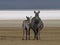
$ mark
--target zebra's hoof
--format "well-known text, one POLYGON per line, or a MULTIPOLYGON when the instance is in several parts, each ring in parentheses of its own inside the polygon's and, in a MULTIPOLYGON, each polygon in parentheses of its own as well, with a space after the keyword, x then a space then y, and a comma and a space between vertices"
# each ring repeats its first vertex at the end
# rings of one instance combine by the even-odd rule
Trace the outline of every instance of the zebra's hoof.
POLYGON ((27 39, 26 38, 26 40, 27 40, 27 39))
POLYGON ((38 39, 37 38, 37 40, 38 40, 38 39))
POLYGON ((28 40, 30 40, 29 38, 28 40))
POLYGON ((23 38, 22 40, 24 40, 23 38))
POLYGON ((35 40, 40 40, 38 38, 35 40))

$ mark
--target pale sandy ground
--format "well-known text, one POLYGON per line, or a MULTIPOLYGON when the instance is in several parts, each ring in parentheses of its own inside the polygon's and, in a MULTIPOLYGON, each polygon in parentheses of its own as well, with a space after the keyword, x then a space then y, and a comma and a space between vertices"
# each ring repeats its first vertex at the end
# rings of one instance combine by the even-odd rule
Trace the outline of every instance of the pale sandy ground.
POLYGON ((0 45, 60 45, 60 21, 59 20, 57 21, 43 21, 44 23, 45 28, 43 28, 43 29, 40 33, 40 40, 32 40, 33 38, 33 31, 31 29, 31 40, 22 40, 22 31, 23 31, 21 27, 20 27, 22 22, 21 21, 17 21, 16 19, 16 21, 12 20, 8 21, 9 20, 3 21, 1 19, 0 24, 0 45))
POLYGON ((41 39, 39 40, 32 40, 33 38, 33 31, 31 29, 31 40, 22 40, 22 29, 20 28, 13 27, 15 28, 9 27, 10 28, 6 27, 2 28, 1 26, 0 31, 0 45, 60 45, 60 27, 48 27, 43 29, 40 34, 42 35, 40 35, 41 39))

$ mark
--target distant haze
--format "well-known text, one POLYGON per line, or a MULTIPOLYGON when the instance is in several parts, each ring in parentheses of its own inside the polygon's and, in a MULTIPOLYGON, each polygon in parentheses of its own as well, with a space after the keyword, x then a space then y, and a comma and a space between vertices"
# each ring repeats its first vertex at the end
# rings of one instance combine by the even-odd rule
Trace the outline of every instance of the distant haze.
MULTIPOLYGON (((29 10, 31 11, 27 10, 1 10, 0 13, 0 20, 14 20, 12 19, 17 20, 21 20, 26 19, 26 16, 30 16, 34 17, 35 13, 34 15, 34 10, 29 10)), ((40 10, 40 14, 39 15, 42 20, 51 20, 49 19, 54 20, 60 20, 60 10, 40 10)))
MULTIPOLYGON (((26 19, 26 16, 30 16, 34 17, 35 13, 34 15, 34 10, 0 10, 0 27, 20 27, 18 28, 22 27, 22 21, 26 19)), ((60 27, 60 10, 40 10, 39 16, 42 20, 44 24, 45 27, 60 27)), ((37 11, 37 10, 36 9, 36 11, 37 11)))
MULTIPOLYGON (((22 24, 23 20, 0 20, 0 27, 17 27, 22 28, 22 24)), ((42 20, 44 24, 44 27, 60 27, 60 20, 42 20)))

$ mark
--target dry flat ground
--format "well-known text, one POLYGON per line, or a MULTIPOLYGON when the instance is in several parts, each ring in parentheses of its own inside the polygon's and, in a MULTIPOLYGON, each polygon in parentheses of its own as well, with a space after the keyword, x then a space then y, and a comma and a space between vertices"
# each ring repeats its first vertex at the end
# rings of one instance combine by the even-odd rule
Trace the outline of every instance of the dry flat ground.
POLYGON ((40 38, 41 36, 40 40, 32 40, 33 38, 33 31, 31 29, 31 40, 22 40, 22 29, 21 28, 13 27, 0 27, 0 45, 60 45, 60 27, 45 27, 40 33, 40 38))

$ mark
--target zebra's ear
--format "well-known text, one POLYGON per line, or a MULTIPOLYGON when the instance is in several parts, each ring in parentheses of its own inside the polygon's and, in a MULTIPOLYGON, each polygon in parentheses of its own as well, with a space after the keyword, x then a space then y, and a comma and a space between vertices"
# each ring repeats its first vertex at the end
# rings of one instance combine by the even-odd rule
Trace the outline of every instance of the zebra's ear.
POLYGON ((36 13, 36 11, 33 12, 36 13))
POLYGON ((40 13, 40 11, 37 12, 40 13))
POLYGON ((26 17, 27 19, 27 16, 26 17))
POLYGON ((30 20, 32 17, 33 16, 30 16, 30 20))

